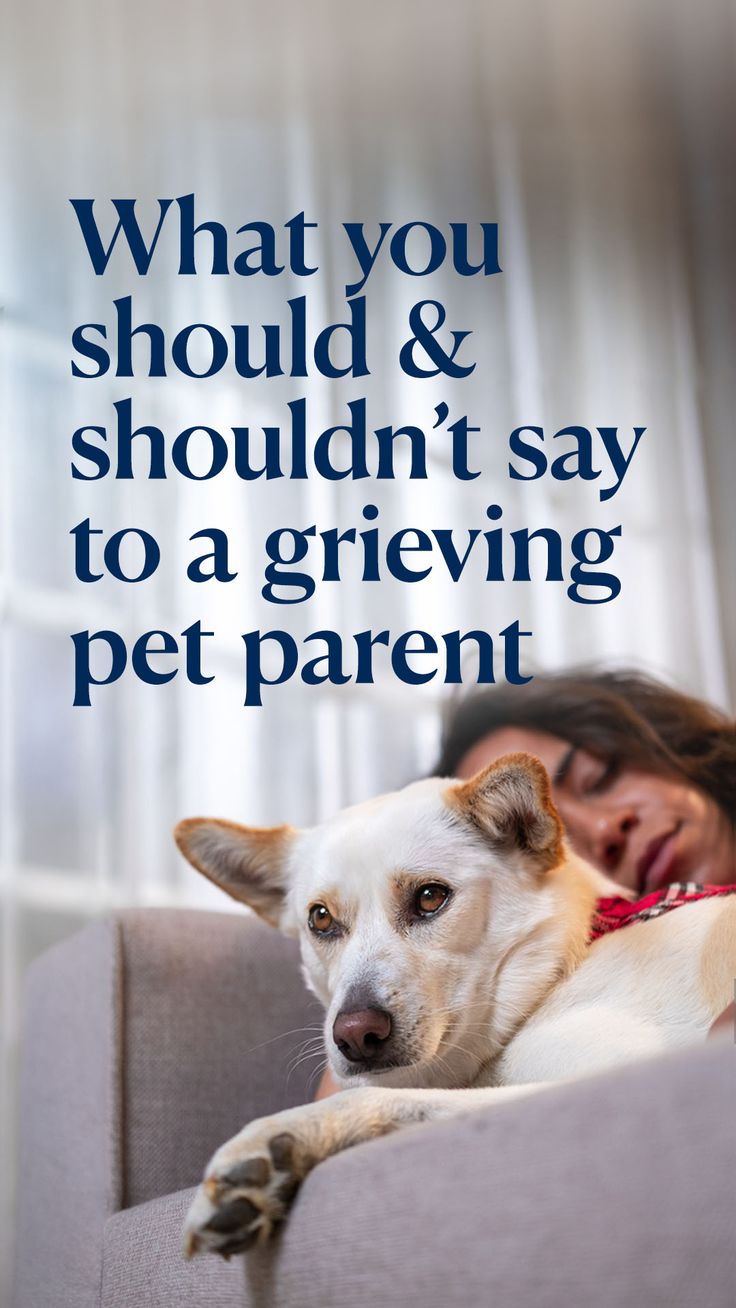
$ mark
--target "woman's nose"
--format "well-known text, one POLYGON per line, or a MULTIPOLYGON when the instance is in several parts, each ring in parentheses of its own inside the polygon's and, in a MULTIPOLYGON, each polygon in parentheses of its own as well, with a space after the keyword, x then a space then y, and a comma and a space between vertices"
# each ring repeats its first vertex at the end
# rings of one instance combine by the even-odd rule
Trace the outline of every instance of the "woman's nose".
POLYGON ((599 809, 593 812, 592 808, 575 805, 573 811, 565 812, 560 808, 573 846, 581 855, 607 874, 614 874, 619 867, 625 854, 630 833, 636 827, 638 819, 634 810, 628 807, 599 809))
POLYGON ((615 872, 623 859, 627 846, 630 833, 636 825, 637 819, 634 811, 627 808, 610 811, 596 815, 593 830, 593 861, 604 871, 610 874, 615 872))

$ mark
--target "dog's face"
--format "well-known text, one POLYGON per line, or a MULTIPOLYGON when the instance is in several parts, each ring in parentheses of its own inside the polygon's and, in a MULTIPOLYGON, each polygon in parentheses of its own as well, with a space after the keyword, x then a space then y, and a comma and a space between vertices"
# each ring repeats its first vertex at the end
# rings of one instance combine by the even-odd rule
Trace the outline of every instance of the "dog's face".
POLYGON ((463 783, 432 778, 347 810, 314 829, 250 829, 215 820, 191 819, 178 826, 176 836, 181 851, 200 871, 282 930, 300 937, 306 981, 326 1006, 325 1041, 333 1073, 346 1085, 375 1080, 391 1085, 465 1085, 494 1051, 494 1036, 514 1015, 496 1013, 501 997, 506 1010, 524 1004, 519 989, 535 985, 535 964, 517 970, 516 987, 504 994, 501 979, 551 915, 550 874, 564 858, 561 825, 551 802, 545 769, 529 755, 510 755, 463 783))

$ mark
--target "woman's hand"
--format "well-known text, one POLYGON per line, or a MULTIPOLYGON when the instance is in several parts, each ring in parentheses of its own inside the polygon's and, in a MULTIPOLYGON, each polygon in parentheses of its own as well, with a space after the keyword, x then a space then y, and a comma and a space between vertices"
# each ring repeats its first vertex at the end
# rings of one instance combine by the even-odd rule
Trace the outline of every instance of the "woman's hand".
POLYGON ((715 1036, 723 1036, 731 1033, 732 1040, 736 1035, 736 1001, 727 1006, 711 1025, 708 1034, 708 1038, 715 1036))
POLYGON ((340 1087, 334 1080, 328 1068, 323 1073, 317 1088, 315 1096, 315 1101, 320 1100, 340 1091, 340 1087))

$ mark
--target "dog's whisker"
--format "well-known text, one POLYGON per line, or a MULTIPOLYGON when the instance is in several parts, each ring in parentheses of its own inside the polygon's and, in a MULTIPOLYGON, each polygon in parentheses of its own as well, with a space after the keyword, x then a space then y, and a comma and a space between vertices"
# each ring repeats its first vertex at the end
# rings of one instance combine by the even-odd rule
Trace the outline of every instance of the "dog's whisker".
POLYGON ((295 1049, 286 1065, 286 1074, 290 1073, 294 1067, 298 1065, 299 1059, 308 1057, 312 1054, 322 1053, 322 1045, 315 1045, 315 1049, 295 1049))
POLYGON ((321 1040, 312 1046, 303 1046, 292 1054, 289 1065, 290 1067, 298 1065, 302 1058, 308 1057, 320 1053, 324 1053, 324 1046, 321 1040))
POLYGON ((328 1059, 326 1058, 311 1072, 307 1083, 306 1092, 308 1096, 311 1094, 312 1088, 318 1078, 328 1066, 328 1059))
POLYGON ((288 1071, 286 1084, 288 1089, 291 1077, 299 1067, 314 1058, 319 1057, 322 1052, 321 1050, 314 1050, 303 1055, 295 1061, 288 1071))
POLYGON ((308 1037, 298 1046, 298 1052, 312 1045, 323 1045, 323 1036, 321 1035, 308 1037))
POLYGON ((308 1037, 299 1045, 299 1049, 306 1048, 318 1044, 322 1045, 324 1042, 324 1038, 322 1032, 321 1034, 308 1037))
MULTIPOLYGON (((286 1087, 287 1091, 290 1086, 292 1077, 295 1075, 299 1067, 303 1064, 299 1064, 291 1068, 287 1074, 286 1087)), ((302 1061, 305 1064, 309 1062, 309 1058, 302 1061)), ((312 1070, 305 1067, 305 1071, 312 1070)))
POLYGON ((295 1035, 302 1034, 309 1031, 322 1031, 322 1025, 313 1024, 297 1028, 283 1032, 269 1039, 249 1047, 246 1053, 253 1053, 291 1035, 295 1035))
POLYGON ((323 1049, 315 1049, 310 1051, 306 1051, 297 1057, 293 1059, 287 1069, 287 1074, 289 1074, 302 1064, 301 1063, 323 1054, 323 1049))

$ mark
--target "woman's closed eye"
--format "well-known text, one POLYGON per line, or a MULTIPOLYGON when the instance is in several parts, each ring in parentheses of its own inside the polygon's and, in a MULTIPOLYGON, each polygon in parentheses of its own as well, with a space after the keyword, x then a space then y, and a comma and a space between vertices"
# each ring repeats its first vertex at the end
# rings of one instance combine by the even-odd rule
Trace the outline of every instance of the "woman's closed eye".
POLYGON ((588 779, 584 788, 584 794, 597 794, 603 792, 613 780, 617 771, 617 765, 615 759, 610 759, 606 761, 602 760, 595 760, 597 775, 588 779))
POLYGON ((553 784, 556 789, 584 797, 604 792, 614 779, 618 769, 616 758, 604 759, 586 751, 575 747, 570 747, 561 760, 553 779, 553 784))

